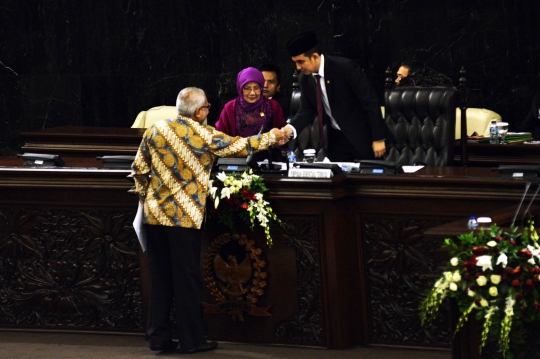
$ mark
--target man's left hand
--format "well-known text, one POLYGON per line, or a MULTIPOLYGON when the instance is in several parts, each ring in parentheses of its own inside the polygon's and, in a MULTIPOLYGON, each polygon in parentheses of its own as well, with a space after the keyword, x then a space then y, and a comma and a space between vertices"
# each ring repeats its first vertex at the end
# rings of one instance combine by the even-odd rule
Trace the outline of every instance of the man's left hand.
POLYGON ((382 141, 373 141, 373 143, 372 147, 374 152, 375 158, 376 158, 384 156, 384 155, 386 151, 385 142, 384 140, 382 141))

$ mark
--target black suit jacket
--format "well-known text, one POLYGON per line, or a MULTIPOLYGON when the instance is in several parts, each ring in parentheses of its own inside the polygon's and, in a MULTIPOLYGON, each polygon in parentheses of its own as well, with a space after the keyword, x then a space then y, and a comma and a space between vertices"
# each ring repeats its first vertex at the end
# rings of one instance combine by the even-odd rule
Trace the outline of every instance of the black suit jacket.
POLYGON ((290 115, 291 96, 287 96, 280 92, 276 92, 272 98, 273 100, 277 101, 280 105, 283 111, 284 118, 287 120, 290 115))
MULTIPOLYGON (((343 133, 349 141, 360 153, 363 159, 372 159, 374 155, 372 147, 373 141, 386 139, 386 125, 383 119, 375 90, 364 72, 356 62, 346 58, 324 55, 324 74, 325 86, 332 115, 343 133)), ((301 106, 291 122, 299 134, 308 123, 312 122, 317 115, 317 106, 315 89, 316 83, 313 76, 300 74, 299 79, 301 94, 301 106)), ((328 143, 329 148, 333 145, 328 143)))

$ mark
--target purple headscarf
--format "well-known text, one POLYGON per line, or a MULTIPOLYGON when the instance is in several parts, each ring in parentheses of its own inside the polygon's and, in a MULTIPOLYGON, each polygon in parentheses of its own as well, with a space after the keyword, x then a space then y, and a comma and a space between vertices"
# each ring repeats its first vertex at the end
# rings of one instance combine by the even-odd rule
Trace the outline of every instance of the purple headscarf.
POLYGON ((263 89, 265 81, 263 76, 261 72, 257 69, 252 67, 248 67, 238 73, 236 85, 239 96, 238 100, 242 109, 245 111, 249 112, 257 110, 264 102, 263 89), (250 82, 257 82, 261 89, 261 95, 258 101, 254 103, 249 103, 244 100, 243 95, 243 87, 250 82))

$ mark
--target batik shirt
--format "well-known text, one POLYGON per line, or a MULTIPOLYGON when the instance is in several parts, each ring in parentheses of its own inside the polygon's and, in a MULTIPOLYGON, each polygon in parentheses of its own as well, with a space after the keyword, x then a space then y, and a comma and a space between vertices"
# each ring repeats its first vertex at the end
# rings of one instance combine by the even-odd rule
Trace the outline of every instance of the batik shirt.
POLYGON ((158 225, 200 229, 204 218, 209 178, 214 161, 218 157, 246 157, 250 151, 265 150, 277 141, 273 134, 267 133, 246 138, 229 136, 210 126, 204 126, 191 119, 180 116, 176 119, 160 120, 146 130, 132 166, 132 173, 135 183, 135 190, 144 206, 143 222, 152 225, 158 225))

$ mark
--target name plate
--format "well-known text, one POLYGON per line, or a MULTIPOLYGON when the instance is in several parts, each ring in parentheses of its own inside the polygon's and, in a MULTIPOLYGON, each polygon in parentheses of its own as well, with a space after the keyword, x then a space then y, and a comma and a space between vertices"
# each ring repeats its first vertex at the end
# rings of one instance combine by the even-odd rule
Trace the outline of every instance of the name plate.
POLYGON ((307 178, 329 178, 333 177, 333 173, 331 169, 301 168, 290 168, 288 173, 288 177, 307 178))

